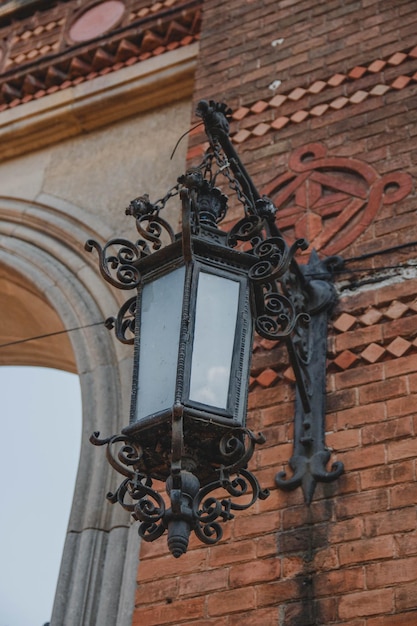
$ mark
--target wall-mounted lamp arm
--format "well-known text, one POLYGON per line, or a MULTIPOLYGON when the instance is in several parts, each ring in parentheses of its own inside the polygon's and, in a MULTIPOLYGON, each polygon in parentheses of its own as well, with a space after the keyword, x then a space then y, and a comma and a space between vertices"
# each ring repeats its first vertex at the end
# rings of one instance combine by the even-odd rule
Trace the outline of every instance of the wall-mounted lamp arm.
POLYGON ((278 472, 276 479, 277 486, 288 491, 302 485, 306 501, 311 502, 317 481, 328 482, 336 479, 343 471, 343 463, 334 463, 330 472, 325 469, 331 455, 325 445, 325 409, 327 334, 328 318, 337 298, 332 281, 334 268, 344 261, 338 257, 320 260, 314 249, 307 265, 299 265, 294 257, 297 250, 306 250, 309 244, 303 239, 298 240, 289 248, 276 224, 276 209, 271 200, 259 193, 236 152, 231 142, 227 117, 231 112, 225 105, 214 102, 200 101, 196 113, 203 119, 212 150, 216 152, 216 145, 220 145, 241 188, 249 203, 249 215, 238 223, 229 234, 229 240, 232 246, 239 241, 251 241, 252 253, 258 259, 249 273, 253 283, 256 321, 255 328, 261 336, 270 339, 281 339, 285 341, 296 382, 294 451, 289 463, 294 475, 288 479, 285 472, 278 472))

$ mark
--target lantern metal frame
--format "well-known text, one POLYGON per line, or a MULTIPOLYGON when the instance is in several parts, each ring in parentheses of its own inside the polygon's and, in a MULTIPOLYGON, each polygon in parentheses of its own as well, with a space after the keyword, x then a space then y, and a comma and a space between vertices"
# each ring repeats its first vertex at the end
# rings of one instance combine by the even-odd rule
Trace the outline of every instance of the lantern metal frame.
POLYGON ((126 478, 116 491, 107 495, 111 503, 118 502, 140 522, 139 533, 146 541, 154 541, 168 529, 168 546, 176 558, 186 551, 191 530, 204 542, 211 545, 222 538, 222 522, 234 517, 233 511, 245 509, 268 496, 247 466, 257 444, 265 442, 262 434, 256 435, 245 427, 246 402, 253 326, 263 338, 285 341, 296 380, 294 451, 289 463, 294 475, 288 478, 284 471, 276 475, 276 486, 286 490, 302 486, 307 503, 311 501, 317 482, 333 482, 344 470, 340 461, 325 469, 331 455, 324 442, 325 386, 328 317, 336 301, 336 292, 332 282, 334 269, 343 263, 339 256, 320 260, 314 250, 307 265, 299 265, 293 255, 309 246, 305 240, 299 239, 289 248, 276 224, 276 209, 270 199, 260 195, 235 151, 229 136, 229 109, 222 103, 200 101, 196 113, 202 118, 210 146, 202 162, 182 175, 163 198, 152 204, 147 194, 134 199, 125 212, 135 218, 140 239, 135 242, 120 238, 112 239, 103 247, 93 239, 86 242, 86 249, 98 251, 101 275, 118 289, 137 289, 139 294, 127 300, 116 317, 109 318, 105 323, 123 343, 136 345, 130 424, 119 434, 102 440, 96 432, 90 439, 94 445, 107 445, 108 462, 126 478), (208 265, 212 274, 223 276, 231 272, 236 280, 249 285, 239 290, 244 312, 236 336, 240 338, 233 358, 240 364, 240 379, 229 386, 228 410, 208 407, 189 400, 186 389, 192 348, 189 302, 193 282, 200 267, 208 265), (170 408, 137 421, 136 413, 140 332, 140 293, 145 283, 183 265, 186 272, 175 400, 170 408), (217 185, 222 176, 243 207, 244 215, 227 233, 218 227, 227 214, 228 198, 217 185), (167 203, 179 195, 182 209, 182 232, 178 236, 161 214, 167 203), (168 503, 153 484, 154 479, 167 483, 168 503), (219 497, 219 488, 226 494, 219 497))

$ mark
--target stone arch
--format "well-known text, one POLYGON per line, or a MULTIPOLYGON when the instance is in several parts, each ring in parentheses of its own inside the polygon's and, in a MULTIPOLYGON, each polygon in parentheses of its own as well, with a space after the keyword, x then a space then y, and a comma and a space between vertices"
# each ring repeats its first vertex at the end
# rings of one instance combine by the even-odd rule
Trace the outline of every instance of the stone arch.
MULTIPOLYGON (((119 303, 98 275, 94 259, 84 251, 84 243, 90 236, 102 242, 110 237, 109 227, 70 204, 44 194, 37 202, 0 196, 0 262, 4 285, 21 276, 24 295, 40 298, 44 305, 43 312, 52 310, 63 329, 83 328, 62 336, 70 340, 74 368, 80 377, 83 412, 83 434, 75 490, 54 605, 52 624, 84 624, 105 626, 130 624, 134 598, 134 588, 137 566, 137 539, 122 508, 106 506, 105 495, 113 486, 112 469, 101 452, 89 444, 88 437, 96 429, 106 436, 119 431, 129 411, 131 351, 117 342, 103 325, 94 325, 119 309, 119 303)), ((59 507, 59 494, 48 494, 46 484, 43 497, 55 498, 59 507)), ((65 434, 63 439, 55 444, 65 447, 65 434)))

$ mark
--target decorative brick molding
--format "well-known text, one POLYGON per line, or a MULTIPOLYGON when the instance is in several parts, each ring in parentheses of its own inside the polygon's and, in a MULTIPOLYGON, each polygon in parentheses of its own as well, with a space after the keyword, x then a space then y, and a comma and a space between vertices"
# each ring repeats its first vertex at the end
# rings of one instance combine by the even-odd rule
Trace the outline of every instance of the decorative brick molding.
POLYGON ((0 23, 0 112, 13 107, 109 73, 190 44, 198 38, 200 26, 200 12, 201 0, 167 0, 156 3, 145 3, 141 0, 126 0, 123 14, 110 29, 101 33, 96 32, 88 39, 88 21, 82 32, 85 39, 76 42, 71 39, 71 32, 89 8, 93 9, 96 3, 91 3, 80 12, 78 2, 74 0, 69 2, 60 2, 51 8, 37 12, 30 17, 2 28, 0 23))
POLYGON ((262 136, 271 131, 279 130, 291 123, 298 124, 306 120, 322 116, 327 113, 339 110, 347 106, 360 104, 370 97, 381 97, 391 90, 401 90, 409 85, 417 82, 417 45, 411 49, 396 52, 385 59, 376 59, 364 66, 356 66, 346 73, 337 73, 322 80, 317 80, 305 87, 297 87, 286 93, 274 95, 270 100, 258 100, 250 106, 241 107, 234 112, 232 118, 242 127, 238 128, 232 136, 235 143, 243 143, 251 137, 257 137, 262 136), (399 67, 407 62, 413 61, 404 74, 400 73, 391 80, 386 82, 383 73, 383 69, 399 67), (367 88, 355 89, 354 83, 361 78, 374 75, 375 81, 370 80, 367 88), (303 102, 303 107, 280 116, 279 114, 287 105, 291 106, 294 102, 303 102), (268 111, 273 113, 273 121, 257 121, 258 116, 268 111), (344 84, 344 94, 335 96, 331 94, 333 90, 344 84), (315 102, 314 97, 324 92, 329 92, 327 98, 320 97, 320 102, 315 102))
MULTIPOLYGON (((409 280, 399 283, 378 288, 378 299, 369 305, 369 293, 342 298, 332 323, 333 332, 329 338, 328 355, 328 368, 333 382, 329 389, 341 389, 356 384, 358 376, 363 377, 365 370, 369 382, 393 377, 401 372, 414 371, 417 366, 417 315, 416 280, 409 280)), ((294 383, 294 376, 286 360, 285 347, 276 342, 268 342, 259 338, 255 342, 251 389, 273 387, 285 380, 294 383)))
POLYGON ((412 188, 412 178, 406 173, 394 172, 381 177, 373 167, 363 161, 357 159, 327 156, 327 148, 322 144, 312 143, 300 147, 289 156, 288 165, 289 171, 273 180, 263 191, 274 203, 278 210, 277 219, 280 229, 289 239, 304 238, 310 243, 310 248, 303 253, 308 255, 313 247, 329 256, 339 253, 359 237, 371 223, 382 206, 400 201, 408 195, 412 188))

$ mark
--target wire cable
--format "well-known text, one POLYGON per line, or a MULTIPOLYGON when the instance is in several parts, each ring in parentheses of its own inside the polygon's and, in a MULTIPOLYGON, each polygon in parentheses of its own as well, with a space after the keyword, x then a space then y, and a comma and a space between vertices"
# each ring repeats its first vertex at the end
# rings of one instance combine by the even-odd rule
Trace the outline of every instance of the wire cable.
POLYGON ((89 328, 96 326, 102 325, 104 326, 106 322, 102 321, 101 322, 97 322, 86 325, 63 330, 45 334, 27 338, 10 342, 4 344, 0 344, 0 349, 29 342, 43 339, 55 336, 89 328))

